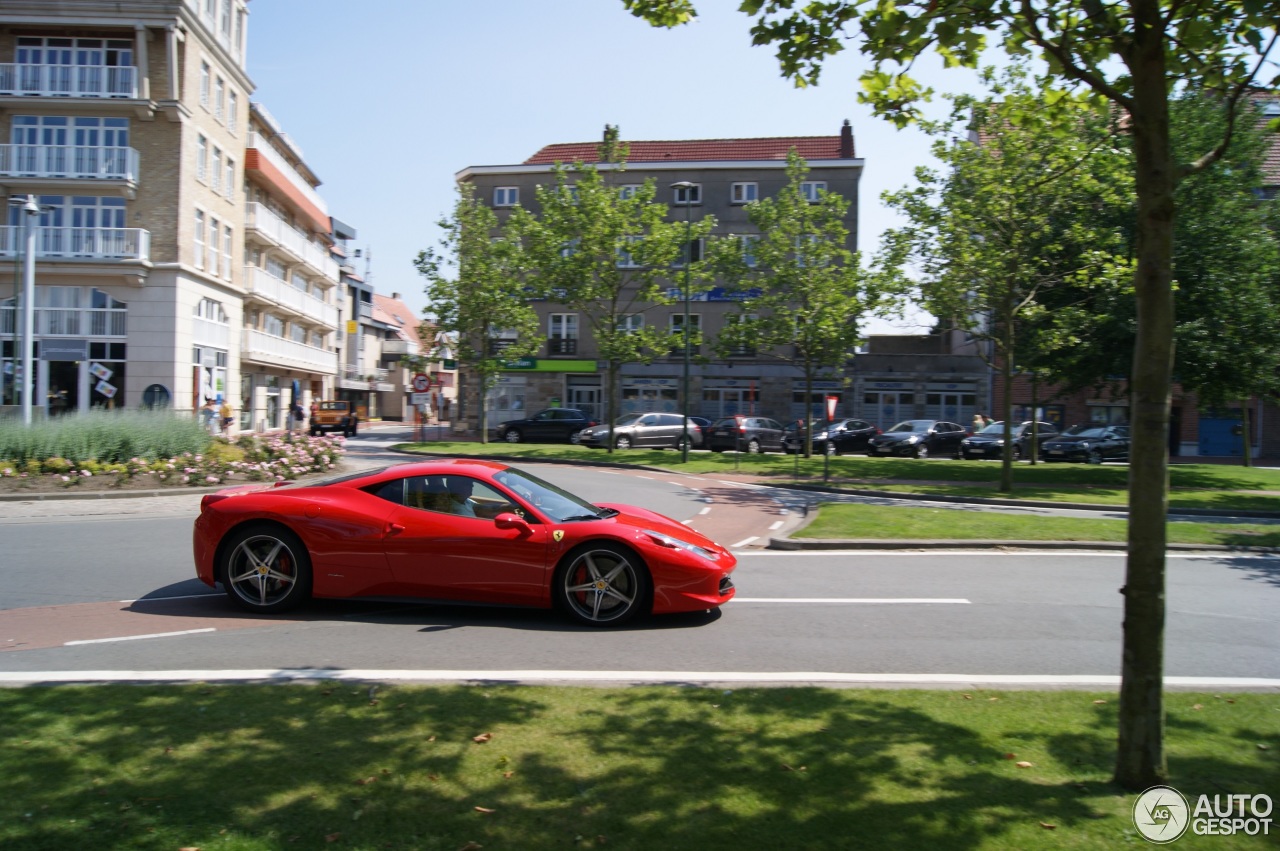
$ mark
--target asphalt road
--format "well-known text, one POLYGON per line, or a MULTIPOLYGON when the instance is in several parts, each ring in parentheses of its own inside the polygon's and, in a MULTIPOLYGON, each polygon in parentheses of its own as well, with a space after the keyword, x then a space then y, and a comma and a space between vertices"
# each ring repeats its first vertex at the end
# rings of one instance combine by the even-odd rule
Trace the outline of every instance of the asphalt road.
MULTIPOLYGON (((0 511, 0 682, 68 679, 302 676, 298 671, 452 680, 497 679, 548 681, 930 682, 1106 685, 1119 674, 1124 556, 1114 552, 780 552, 739 545, 738 598, 718 612, 648 619, 620 631, 576 627, 552 612, 427 604, 319 601, 283 617, 246 616, 192 576, 189 533, 199 497, 186 494, 156 499, 46 504, 24 517, 13 504, 0 511)), ((1280 557, 1171 556, 1168 561, 1167 675, 1176 678, 1208 678, 1203 687, 1228 687, 1233 682, 1280 688, 1280 557)), ((729 490, 730 485, 688 477, 548 467, 538 473, 594 500, 636 502, 696 525, 719 525, 728 530, 793 521, 757 489, 729 490)), ((382 463, 372 436, 360 453, 366 464, 382 463)))

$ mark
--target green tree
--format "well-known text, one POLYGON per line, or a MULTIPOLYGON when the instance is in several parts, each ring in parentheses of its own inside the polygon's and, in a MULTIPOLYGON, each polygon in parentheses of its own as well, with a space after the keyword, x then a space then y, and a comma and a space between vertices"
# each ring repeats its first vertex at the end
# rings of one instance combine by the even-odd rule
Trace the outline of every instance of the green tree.
MULTIPOLYGON (((1220 158, 1229 145, 1241 101, 1277 40, 1275 0, 1206 0, 1197 4, 1170 0, 987 0, 901 0, 895 4, 874 0, 743 0, 741 9, 756 18, 751 30, 755 44, 775 46, 783 73, 801 84, 816 84, 825 60, 854 44, 872 65, 862 76, 863 97, 876 111, 903 126, 918 117, 917 102, 928 94, 909 73, 915 60, 932 50, 950 66, 976 67, 990 36, 999 36, 1007 53, 1041 58, 1057 82, 1085 91, 1122 112, 1131 136, 1137 216, 1134 283, 1137 323, 1130 385, 1132 435, 1128 542, 1116 782, 1135 790, 1166 780, 1163 693, 1168 434, 1174 343, 1173 251, 1174 191, 1178 182, 1220 158), (1222 93, 1228 119, 1221 135, 1185 160, 1174 158, 1168 101, 1184 83, 1222 93)), ((623 0, 633 12, 660 26, 689 20, 694 12, 689 0, 623 0)), ((1280 84, 1273 68, 1266 86, 1280 84)))
POLYGON ((414 265, 426 279, 427 313, 433 316, 438 329, 456 338, 458 362, 467 367, 474 379, 464 393, 476 413, 481 442, 488 442, 488 424, 484 398, 509 360, 535 354, 540 343, 537 316, 530 304, 520 243, 501 228, 493 210, 478 200, 471 185, 462 185, 451 217, 437 223, 444 232, 437 250, 429 248, 419 252, 414 265), (514 340, 504 349, 497 345, 501 332, 514 333, 514 340))
MULTIPOLYGON (((849 249, 850 236, 845 220, 851 201, 838 194, 820 190, 815 200, 805 195, 802 186, 810 170, 806 163, 793 148, 788 154, 786 173, 789 182, 776 196, 753 202, 747 206, 747 216, 759 235, 721 237, 715 241, 709 254, 727 286, 736 292, 739 312, 716 339, 716 349, 723 357, 743 349, 765 350, 782 362, 791 363, 804 374, 807 422, 812 413, 813 384, 823 373, 845 366, 860 341, 859 320, 867 311, 879 307, 884 299, 871 278, 862 271, 857 255, 849 249)), ((812 429, 806 429, 805 455, 812 455, 812 429)))
MULTIPOLYGON (((683 337, 651 319, 655 308, 671 305, 678 300, 671 287, 672 265, 685 255, 687 240, 700 240, 715 226, 712 216, 691 223, 668 220, 669 208, 656 200, 655 181, 623 186, 620 177, 625 169, 625 151, 606 142, 601 151, 602 166, 578 163, 571 167, 556 164, 553 184, 537 187, 538 214, 517 209, 508 225, 520 236, 532 270, 530 281, 540 296, 579 312, 591 339, 595 341, 599 359, 605 362, 606 421, 611 427, 618 415, 618 376, 623 363, 649 362, 657 355, 683 345, 683 337)), ((613 452, 612 432, 607 447, 613 452)))
POLYGON ((889 254, 910 265, 917 279, 918 301, 947 327, 961 330, 978 343, 978 354, 1000 373, 1004 389, 1002 409, 997 412, 1004 425, 1004 453, 999 488, 1005 493, 1013 490, 1012 387, 1016 368, 1032 358, 1032 346, 1043 337, 1023 332, 1043 315, 1046 292, 1078 285, 1090 287, 1132 278, 1127 242, 1098 210, 1114 211, 1125 202, 1127 159, 1116 149, 1123 143, 1106 117, 1075 100, 1075 133, 1065 136, 1058 132, 1061 114, 1035 110, 1049 92, 1031 81, 1020 64, 999 77, 990 69, 982 75, 992 92, 986 97, 956 96, 949 120, 922 123, 934 140, 932 150, 944 169, 917 168, 917 186, 883 196, 889 207, 899 210, 910 224, 884 234, 889 254), (955 141, 967 131, 970 141, 955 141))

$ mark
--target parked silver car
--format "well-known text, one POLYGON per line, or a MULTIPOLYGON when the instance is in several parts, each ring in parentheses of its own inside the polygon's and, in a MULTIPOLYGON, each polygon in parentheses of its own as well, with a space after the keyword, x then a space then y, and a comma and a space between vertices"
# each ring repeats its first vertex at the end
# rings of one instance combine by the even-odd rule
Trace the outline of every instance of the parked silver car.
MULTIPOLYGON (((682 449, 683 442, 688 440, 690 447, 701 447, 703 440, 702 429, 695 423, 678 414, 664 413, 632 413, 618 418, 613 425, 613 439, 615 448, 650 447, 682 449)), ((583 430, 579 437, 581 445, 593 447, 605 447, 609 438, 609 426, 601 424, 583 430)))

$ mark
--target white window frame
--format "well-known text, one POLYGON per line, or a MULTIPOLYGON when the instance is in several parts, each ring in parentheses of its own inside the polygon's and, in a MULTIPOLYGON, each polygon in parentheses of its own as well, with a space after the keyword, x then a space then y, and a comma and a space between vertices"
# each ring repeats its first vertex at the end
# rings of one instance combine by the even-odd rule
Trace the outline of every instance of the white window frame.
POLYGON ((224 279, 231 280, 233 276, 232 271, 233 267, 232 263, 233 259, 234 242, 233 239, 234 234, 232 226, 224 224, 223 245, 224 264, 223 275, 224 279))
POLYGON ((827 181, 806 181, 801 183, 801 195, 810 203, 817 203, 820 201, 819 192, 827 192, 827 181))
POLYGON ((512 207, 517 205, 519 201, 519 188, 512 186, 501 186, 494 188, 493 201, 493 206, 498 207, 512 207))
POLYGON ((224 113, 226 89, 226 82, 220 75, 216 75, 214 82, 213 111, 215 119, 221 123, 224 123, 224 113))
POLYGON ((208 139, 202 134, 197 134, 196 178, 199 182, 207 183, 208 151, 208 139))
POLYGON ((205 212, 198 208, 195 211, 194 246, 195 250, 194 259, 194 264, 197 269, 203 270, 205 267, 205 244, 206 222, 205 212))
POLYGON ((210 106, 210 91, 212 71, 209 63, 205 61, 201 61, 200 70, 200 79, 199 102, 207 111, 210 106))
POLYGON ((739 236, 742 253, 743 263, 749 268, 756 268, 758 261, 754 253, 756 244, 761 240, 759 235, 747 235, 739 236))
POLYGON ((233 158, 228 155, 225 160, 224 173, 224 196, 230 199, 234 199, 235 181, 235 162, 233 158))
POLYGON ((548 339, 554 339, 579 340, 578 329, 578 313, 553 313, 548 315, 548 339))
POLYGON ((238 94, 234 89, 228 88, 228 105, 226 115, 226 126, 229 132, 233 134, 237 133, 238 111, 238 94))
MULTIPOLYGON (((670 314, 669 330, 673 333, 683 333, 683 320, 685 315, 682 311, 670 314)), ((700 334, 702 326, 702 314, 698 313, 689 313, 691 332, 696 332, 700 334)), ((691 333, 692 338, 695 333, 691 333)))
POLYGON ((223 156, 222 149, 215 145, 212 148, 211 166, 209 174, 210 179, 209 184, 212 190, 217 194, 221 194, 221 186, 223 166, 223 156))
POLYGON ((626 184, 619 187, 619 197, 623 200, 627 200, 634 197, 642 188, 642 184, 626 184))
MULTIPOLYGON (((616 267, 628 269, 641 268, 641 264, 636 261, 631 251, 626 248, 619 246, 617 253, 616 267)), ((641 241, 642 237, 633 235, 624 237, 624 243, 630 245, 641 241)))
POLYGON ((702 204, 702 185, 698 183, 694 183, 687 187, 681 187, 673 188, 673 206, 697 206, 702 204))
POLYGON ((730 203, 736 205, 746 204, 758 200, 758 183, 754 182, 735 182, 731 184, 730 197, 730 203))
POLYGON ((617 330, 624 333, 633 334, 640 332, 644 327, 644 314, 630 314, 621 317, 617 330))
POLYGON ((209 238, 206 244, 206 271, 214 277, 220 277, 221 253, 219 249, 221 229, 221 223, 219 219, 211 215, 208 219, 209 229, 208 228, 209 238))

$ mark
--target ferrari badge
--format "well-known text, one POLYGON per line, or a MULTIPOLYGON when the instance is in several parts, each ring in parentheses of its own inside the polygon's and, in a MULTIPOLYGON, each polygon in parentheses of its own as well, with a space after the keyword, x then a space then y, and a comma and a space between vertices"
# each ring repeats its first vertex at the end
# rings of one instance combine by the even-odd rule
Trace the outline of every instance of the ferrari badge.
POLYGON ((553 538, 555 542, 559 542, 563 539, 564 535, 564 530, 554 530, 552 534, 553 538))

